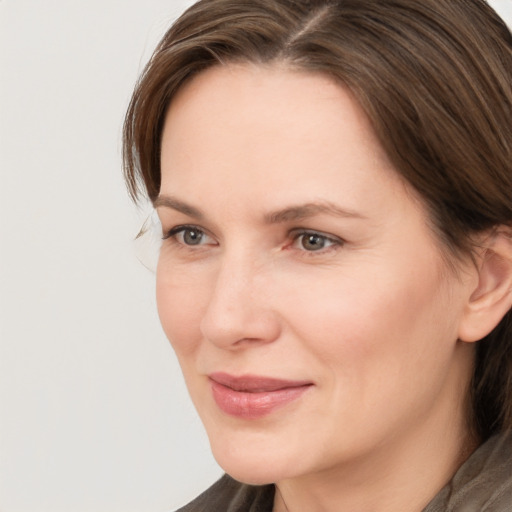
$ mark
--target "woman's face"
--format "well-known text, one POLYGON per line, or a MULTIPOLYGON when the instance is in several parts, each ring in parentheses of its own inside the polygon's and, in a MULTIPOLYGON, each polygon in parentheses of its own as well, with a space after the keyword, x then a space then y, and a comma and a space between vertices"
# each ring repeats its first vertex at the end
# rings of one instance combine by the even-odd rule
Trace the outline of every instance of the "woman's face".
POLYGON ((214 68, 200 74, 179 93, 168 111, 163 137, 161 194, 156 204, 165 235, 157 271, 157 300, 162 325, 177 354, 194 403, 204 423, 216 458, 225 471, 244 482, 265 483, 324 471, 370 457, 384 447, 413 440, 430 431, 451 428, 464 413, 462 405, 471 371, 472 349, 457 340, 466 301, 475 283, 463 273, 457 278, 447 270, 421 204, 389 164, 363 112, 349 92, 326 77, 278 68, 236 65, 214 68))

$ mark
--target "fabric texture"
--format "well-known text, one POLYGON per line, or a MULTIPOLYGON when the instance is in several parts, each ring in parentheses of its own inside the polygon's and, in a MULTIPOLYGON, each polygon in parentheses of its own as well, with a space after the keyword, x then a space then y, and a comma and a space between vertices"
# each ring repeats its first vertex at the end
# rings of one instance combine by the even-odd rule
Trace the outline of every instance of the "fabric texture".
MULTIPOLYGON (((477 449, 459 469, 449 483, 442 489, 422 512, 512 512, 512 431, 492 438, 477 449)), ((272 512, 275 489, 273 485, 261 486, 253 486, 240 483, 225 475, 211 487, 192 502, 175 512, 272 512)))
POLYGON ((198 497, 192 502, 176 511, 177 512, 272 512, 275 489, 274 485, 260 486, 261 487, 239 483, 227 475, 224 476, 198 497))
POLYGON ((464 463, 451 480, 422 512, 512 512, 512 431, 507 434, 494 437, 478 448, 468 460, 464 463))

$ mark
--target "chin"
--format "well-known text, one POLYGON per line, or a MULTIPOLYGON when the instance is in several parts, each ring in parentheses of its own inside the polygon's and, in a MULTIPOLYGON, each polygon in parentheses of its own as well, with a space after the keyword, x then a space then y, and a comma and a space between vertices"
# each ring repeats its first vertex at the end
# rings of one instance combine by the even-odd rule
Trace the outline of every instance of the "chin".
POLYGON ((259 464, 242 462, 243 461, 238 461, 230 463, 216 458, 217 461, 221 468, 230 476, 234 479, 242 483, 258 486, 272 484, 285 479, 284 475, 280 471, 276 471, 272 466, 272 462, 267 461, 259 464))
POLYGON ((222 468, 230 477, 242 483, 251 485, 256 486, 262 486, 275 483, 281 479, 272 477, 265 471, 252 471, 245 468, 240 471, 229 471, 224 468, 222 468))
POLYGON ((221 468, 229 475, 236 480, 250 485, 264 485, 280 481, 295 475, 298 468, 297 463, 290 460, 288 454, 272 447, 272 443, 262 447, 260 443, 251 444, 250 440, 241 443, 230 440, 226 442, 215 441, 210 441, 213 455, 221 468))

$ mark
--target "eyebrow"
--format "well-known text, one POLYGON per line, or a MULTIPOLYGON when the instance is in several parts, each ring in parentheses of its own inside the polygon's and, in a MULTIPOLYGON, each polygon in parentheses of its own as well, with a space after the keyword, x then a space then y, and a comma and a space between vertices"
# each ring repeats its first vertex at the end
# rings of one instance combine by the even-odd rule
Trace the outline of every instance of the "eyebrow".
POLYGON ((358 212, 340 207, 330 202, 324 201, 319 202, 313 202, 295 206, 291 206, 265 215, 265 219, 268 223, 272 224, 300 220, 321 214, 325 214, 338 217, 363 219, 367 218, 358 212))
POLYGON ((182 213, 186 215, 200 220, 204 219, 204 214, 197 208, 190 205, 171 196, 165 196, 159 195, 153 203, 153 208, 163 207, 170 208, 182 213))
MULTIPOLYGON (((367 219, 361 213, 348 209, 342 208, 333 203, 325 201, 314 202, 288 207, 272 212, 265 214, 264 219, 267 224, 275 224, 306 219, 321 214, 325 214, 345 218, 367 219)), ((159 195, 153 203, 154 208, 163 207, 170 208, 199 220, 203 220, 205 216, 201 210, 174 197, 165 195, 159 195)))

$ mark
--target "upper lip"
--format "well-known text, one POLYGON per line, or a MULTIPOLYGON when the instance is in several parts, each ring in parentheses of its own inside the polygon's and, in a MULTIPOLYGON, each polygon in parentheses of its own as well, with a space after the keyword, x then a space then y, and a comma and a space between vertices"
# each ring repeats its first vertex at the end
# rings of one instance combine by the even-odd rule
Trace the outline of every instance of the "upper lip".
POLYGON ((300 380, 288 380, 276 378, 253 375, 247 375, 235 376, 221 372, 217 372, 207 375, 211 380, 217 383, 237 391, 244 392, 269 392, 284 389, 312 385, 312 381, 300 380))

